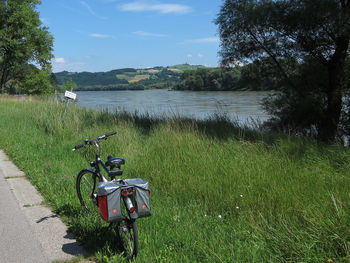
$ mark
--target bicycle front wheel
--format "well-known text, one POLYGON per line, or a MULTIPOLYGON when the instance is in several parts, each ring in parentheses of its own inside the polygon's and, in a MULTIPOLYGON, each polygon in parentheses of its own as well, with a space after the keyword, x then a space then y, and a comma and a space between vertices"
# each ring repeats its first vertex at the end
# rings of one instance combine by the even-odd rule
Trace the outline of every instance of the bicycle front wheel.
POLYGON ((76 188, 79 200, 81 204, 85 209, 86 211, 91 212, 98 212, 97 201, 97 175, 91 171, 89 170, 81 170, 77 177, 76 184, 76 188))
POLYGON ((138 232, 137 227, 136 220, 130 219, 125 217, 122 221, 116 223, 116 228, 115 230, 117 235, 117 239, 119 239, 120 244, 126 258, 130 259, 137 256, 138 250, 138 232))

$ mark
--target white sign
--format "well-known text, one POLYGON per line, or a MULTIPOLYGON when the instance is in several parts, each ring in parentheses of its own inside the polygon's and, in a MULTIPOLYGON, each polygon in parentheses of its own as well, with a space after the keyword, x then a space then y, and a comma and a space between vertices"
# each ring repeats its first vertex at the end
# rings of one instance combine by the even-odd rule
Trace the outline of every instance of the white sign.
POLYGON ((70 99, 75 100, 77 95, 77 94, 74 93, 69 91, 65 91, 65 97, 70 99))

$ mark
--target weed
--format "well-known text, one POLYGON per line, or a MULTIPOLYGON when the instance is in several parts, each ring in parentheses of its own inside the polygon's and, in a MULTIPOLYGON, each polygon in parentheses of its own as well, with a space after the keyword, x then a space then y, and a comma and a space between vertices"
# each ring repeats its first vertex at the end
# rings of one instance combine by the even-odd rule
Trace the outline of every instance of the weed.
POLYGON ((71 148, 86 138, 92 138, 115 129, 118 135, 101 144, 103 158, 109 154, 126 159, 125 176, 144 178, 150 182, 151 190, 152 217, 138 220, 140 249, 136 262, 328 262, 346 262, 350 257, 350 201, 349 188, 350 150, 337 145, 320 145, 309 139, 287 137, 279 134, 265 133, 230 123, 223 117, 199 121, 177 118, 158 118, 122 112, 111 114, 105 111, 98 112, 70 106, 64 118, 62 116, 64 105, 46 100, 16 101, 2 98, 0 102, 0 145, 43 195, 46 203, 61 216, 76 236, 99 262, 112 262, 123 260, 116 246, 115 235, 97 215, 87 215, 81 208, 75 192, 75 179, 77 172, 88 165, 82 152, 72 153, 71 148))

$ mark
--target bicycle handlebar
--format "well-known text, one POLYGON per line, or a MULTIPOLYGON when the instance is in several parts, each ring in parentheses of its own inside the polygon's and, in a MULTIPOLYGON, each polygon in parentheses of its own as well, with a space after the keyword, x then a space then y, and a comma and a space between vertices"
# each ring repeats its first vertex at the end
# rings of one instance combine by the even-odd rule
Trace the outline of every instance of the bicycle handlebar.
POLYGON ((71 150, 74 151, 85 146, 85 143, 84 143, 74 146, 75 147, 71 150))
POLYGON ((106 134, 98 137, 95 139, 98 141, 102 139, 107 139, 107 137, 111 136, 117 133, 114 131, 111 132, 106 134))
POLYGON ((103 139, 106 139, 111 136, 117 133, 115 132, 117 131, 114 131, 110 132, 104 135, 99 136, 95 139, 91 140, 87 140, 87 138, 84 142, 84 143, 79 144, 75 146, 73 146, 75 147, 71 150, 74 151, 81 148, 86 146, 87 145, 93 145, 97 143, 99 141, 103 139))

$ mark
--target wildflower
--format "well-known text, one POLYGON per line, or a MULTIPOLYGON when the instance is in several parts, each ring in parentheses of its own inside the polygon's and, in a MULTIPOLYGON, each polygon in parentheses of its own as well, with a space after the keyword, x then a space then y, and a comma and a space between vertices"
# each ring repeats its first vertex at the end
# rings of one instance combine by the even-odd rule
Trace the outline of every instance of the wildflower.
POLYGON ((236 206, 237 211, 239 209, 241 208, 238 206, 236 206))
POLYGON ((217 215, 219 216, 217 217, 221 219, 223 217, 221 215, 217 215))
POLYGON ((203 215, 206 217, 207 217, 207 214, 203 215))
POLYGON ((243 198, 243 195, 241 193, 240 197, 243 198))

